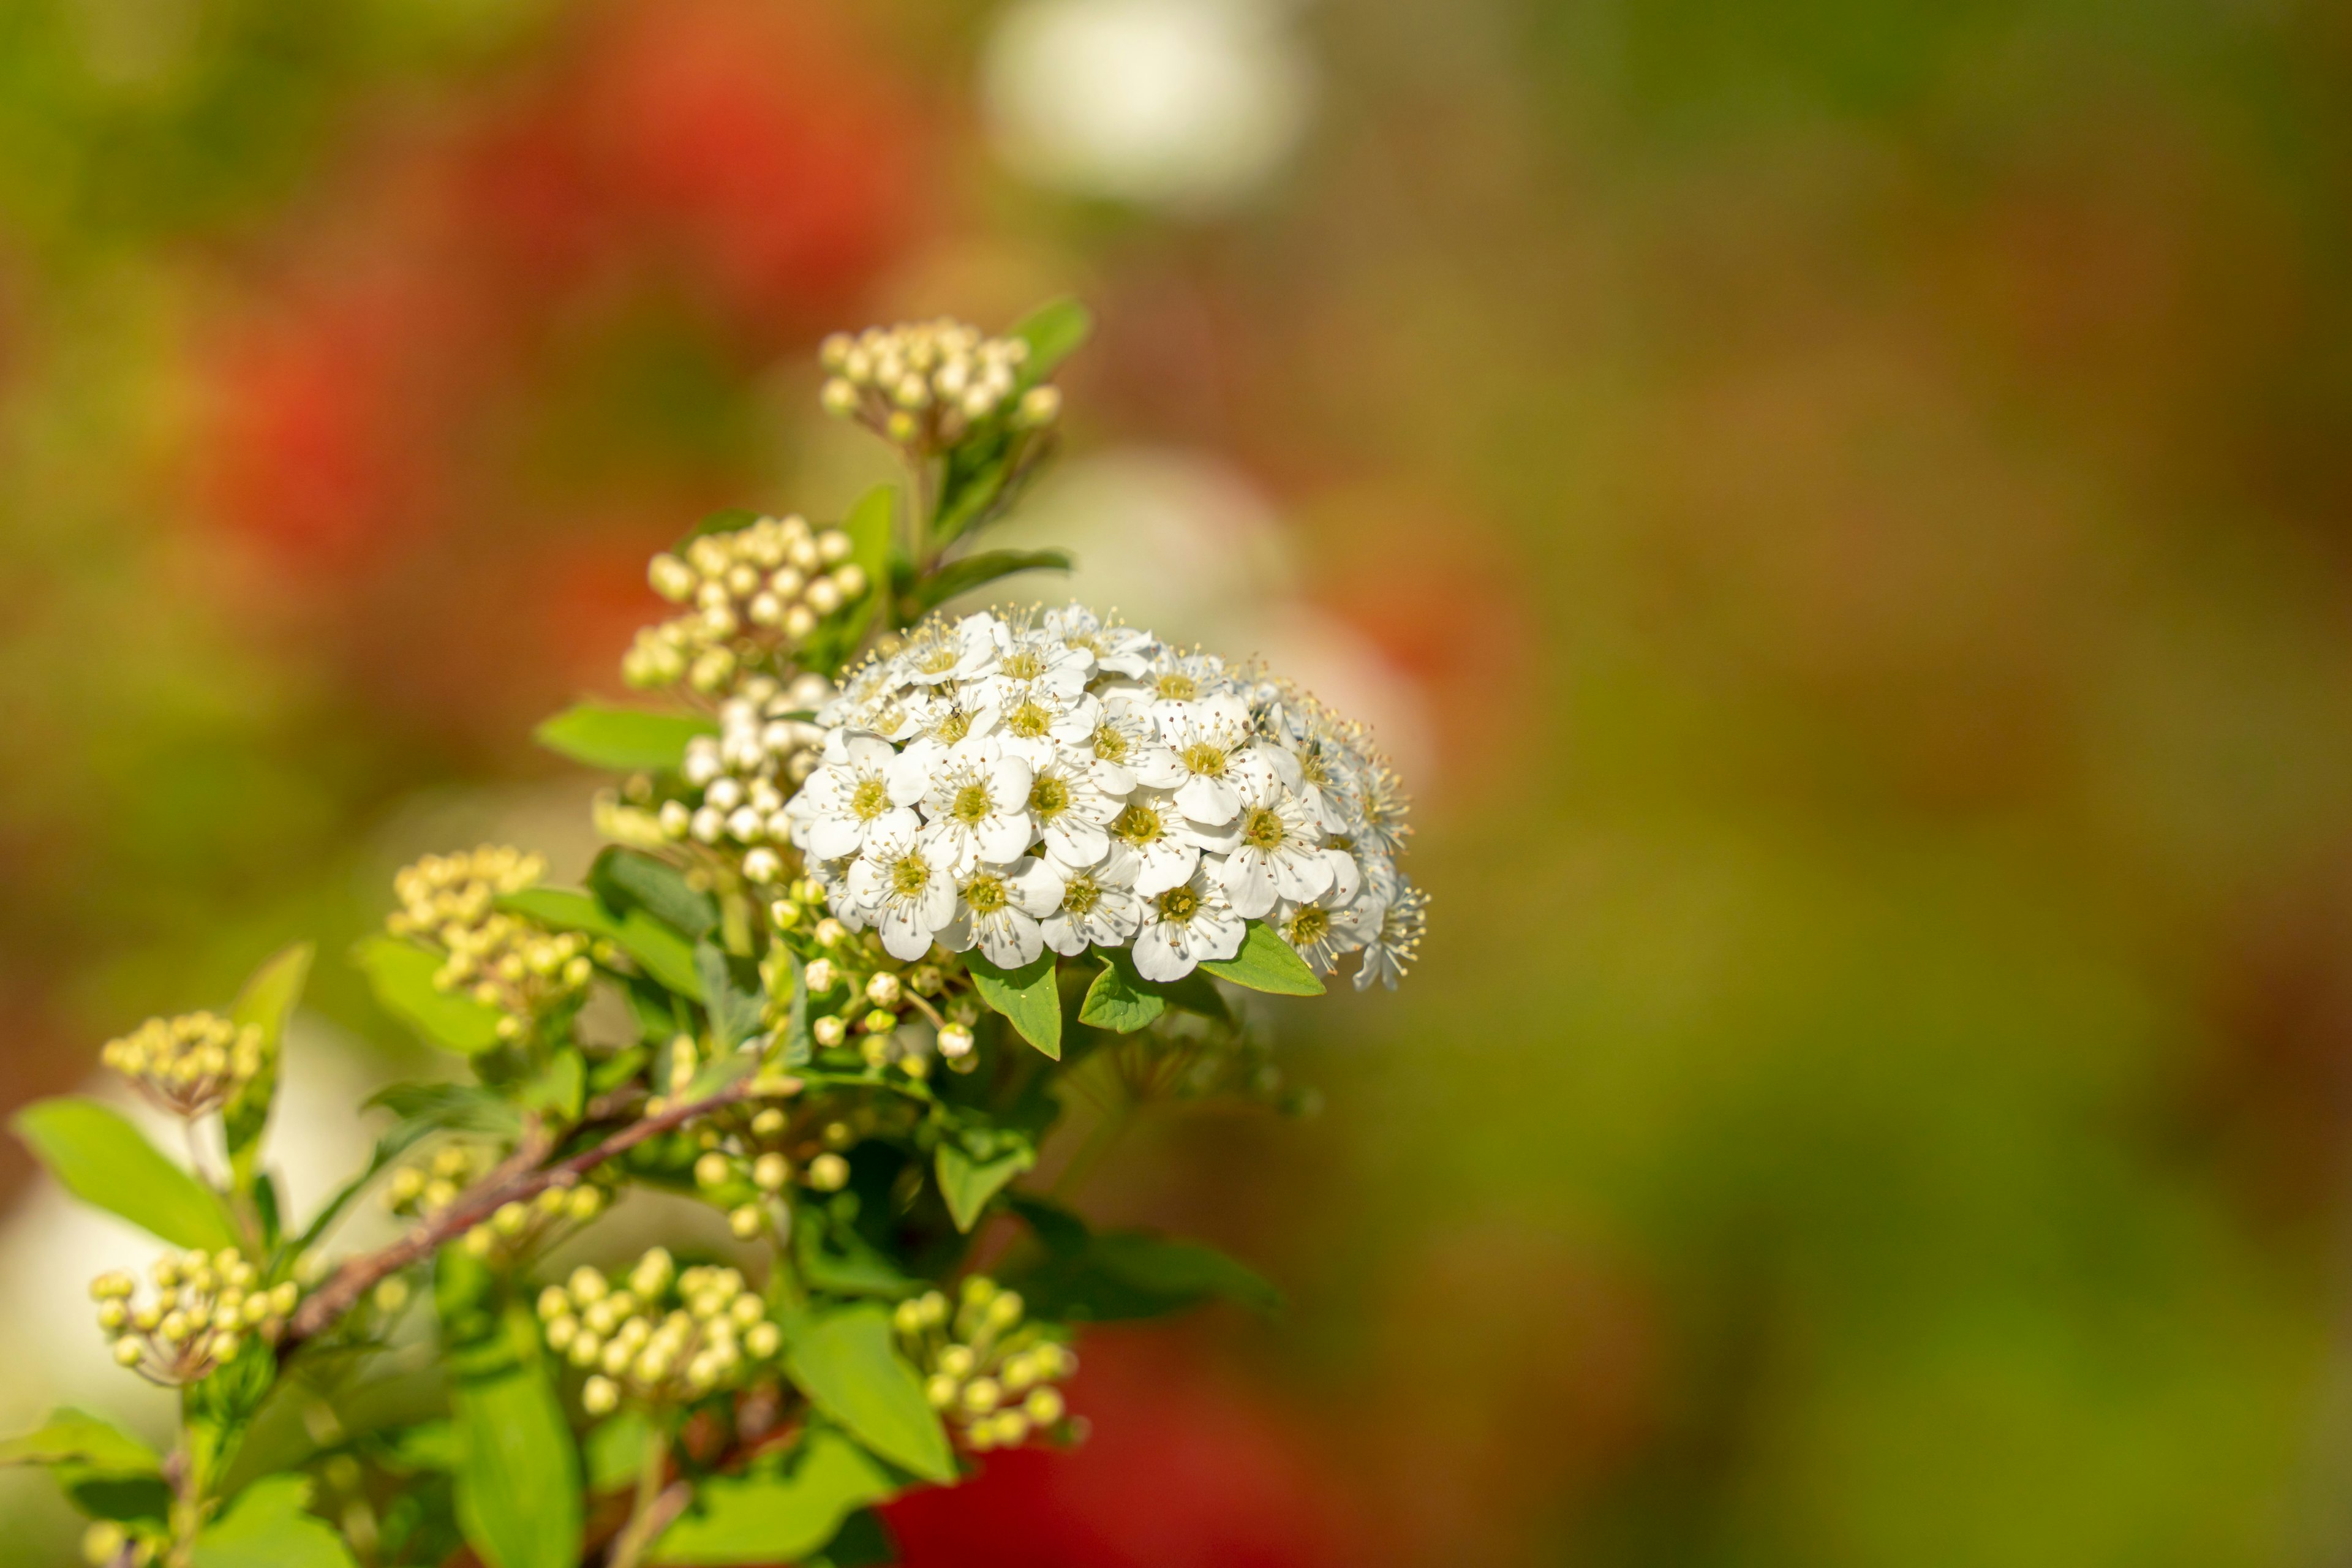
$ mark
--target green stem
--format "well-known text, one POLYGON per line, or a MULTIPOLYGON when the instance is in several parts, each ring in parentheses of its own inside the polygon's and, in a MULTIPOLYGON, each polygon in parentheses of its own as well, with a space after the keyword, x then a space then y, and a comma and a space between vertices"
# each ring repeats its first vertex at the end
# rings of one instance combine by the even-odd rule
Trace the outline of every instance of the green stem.
POLYGON ((639 1471, 631 1512, 614 1544, 609 1562, 609 1568, 636 1568, 642 1554, 650 1542, 656 1527, 656 1506, 662 1494, 667 1468, 669 1436, 666 1422, 657 1417, 649 1421, 646 1447, 639 1471))

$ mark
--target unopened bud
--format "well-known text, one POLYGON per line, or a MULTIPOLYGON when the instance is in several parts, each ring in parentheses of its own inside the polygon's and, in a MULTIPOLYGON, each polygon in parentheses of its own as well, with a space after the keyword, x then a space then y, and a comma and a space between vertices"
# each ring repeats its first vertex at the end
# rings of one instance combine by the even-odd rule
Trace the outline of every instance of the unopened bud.
POLYGON ((828 1152, 818 1155, 809 1163, 807 1169, 807 1184, 820 1192, 838 1191, 846 1184, 850 1173, 847 1162, 838 1154, 828 1152))
POLYGON ((601 1416, 608 1415, 618 1407, 620 1394, 617 1384, 609 1378, 600 1374, 590 1377, 583 1386, 582 1396, 583 1407, 589 1415, 601 1416))
POLYGON ((942 1028, 938 1035, 938 1047, 941 1055, 950 1059, 965 1057, 974 1048, 974 1035, 970 1027, 961 1024, 951 1023, 942 1028))

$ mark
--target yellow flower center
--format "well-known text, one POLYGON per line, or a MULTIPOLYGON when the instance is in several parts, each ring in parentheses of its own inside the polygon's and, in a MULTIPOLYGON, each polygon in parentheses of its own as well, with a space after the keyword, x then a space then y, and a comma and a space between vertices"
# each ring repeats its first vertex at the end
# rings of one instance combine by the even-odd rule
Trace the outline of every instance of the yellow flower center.
POLYGON ((1328 935, 1331 926, 1329 912, 1318 906, 1310 905, 1301 908, 1286 925, 1285 934, 1294 946, 1306 947, 1321 941, 1328 935))
POLYGON ((859 781, 853 792, 849 803, 853 815, 860 821, 870 821, 889 808, 890 803, 887 789, 880 779, 866 778, 859 781))
POLYGON ((1187 922, 1199 911, 1201 898, 1189 887, 1181 886, 1167 890, 1159 896, 1157 902, 1159 916, 1163 921, 1180 923, 1187 922))
POLYGON ((1279 847, 1286 838, 1286 826, 1277 811, 1261 805, 1250 807, 1245 816, 1241 836, 1244 845, 1262 850, 1270 851, 1279 847))
POLYGON ((1009 902, 1009 893, 1002 879, 993 876, 983 876, 974 879, 964 888, 963 896, 968 905, 978 915, 992 915, 1004 910, 1009 902))
POLYGON ((976 826, 993 814, 993 805, 988 791, 982 784, 971 784, 961 787, 953 797, 949 814, 954 820, 967 826, 976 826))
POLYGON ((929 884, 931 874, 928 864, 919 854, 910 853, 896 861, 891 867, 890 879, 893 892, 902 898, 912 898, 921 893, 929 884))
POLYGON ((1223 749, 1203 742, 1197 742, 1183 750, 1181 759, 1185 766, 1196 775, 1212 778, 1223 777, 1226 770, 1226 753, 1223 749))
POLYGON ((1007 728, 1012 733, 1024 739, 1034 740, 1045 737, 1055 715, 1034 700, 1024 700, 1007 718, 1007 728))
POLYGON ((1179 672, 1171 672, 1159 676, 1155 682, 1157 693, 1160 698, 1172 700, 1191 700, 1198 695, 1198 683, 1192 676, 1179 672))
POLYGON ((1129 804, 1112 823, 1109 831, 1139 848, 1156 842, 1163 836, 1163 826, 1158 812, 1139 804, 1129 804))
POLYGON ((1030 811, 1042 822, 1049 822, 1067 808, 1070 803, 1069 790, 1066 782, 1059 777, 1045 775, 1034 779, 1028 804, 1030 811))

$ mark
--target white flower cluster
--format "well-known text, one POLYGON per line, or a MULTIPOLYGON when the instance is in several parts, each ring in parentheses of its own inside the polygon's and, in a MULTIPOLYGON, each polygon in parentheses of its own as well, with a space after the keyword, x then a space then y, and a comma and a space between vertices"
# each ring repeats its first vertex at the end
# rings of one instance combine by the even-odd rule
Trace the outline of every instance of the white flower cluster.
POLYGON ((931 620, 846 678, 842 694, 820 710, 824 761, 785 808, 793 838, 836 917, 852 929, 876 928, 891 955, 911 963, 936 944, 1013 969, 1049 949, 1065 955, 1128 945, 1143 977, 1168 982, 1240 950, 1248 919, 1264 919, 1324 973, 1348 952, 1362 952, 1356 983, 1393 982, 1414 955, 1423 900, 1395 868, 1406 801, 1366 737, 1281 680, 1225 665, 1076 606, 931 620))
POLYGON ((648 564, 648 582, 666 600, 692 606, 690 612, 641 631, 623 660, 623 679, 634 687, 662 687, 684 679, 698 692, 713 693, 729 686, 745 652, 755 650, 760 639, 797 643, 814 630, 821 620, 858 598, 869 586, 865 570, 852 561, 850 537, 837 530, 814 531, 803 518, 761 518, 741 529, 696 537, 677 553, 657 553, 648 564))
MULTIPOLYGON (((1027 341, 1013 337, 987 337, 976 327, 947 318, 828 337, 821 350, 821 362, 830 374, 820 396, 824 406, 837 416, 859 418, 897 445, 925 450, 941 450, 1000 411, 1012 398, 1030 352, 1027 341)), ((1051 424, 1059 413, 1059 393, 1052 386, 1035 386, 1022 395, 1014 408, 1015 421, 1026 428, 1051 424)))
POLYGON ((824 729, 794 715, 806 714, 833 700, 835 688, 822 676, 805 672, 782 687, 771 678, 754 677, 719 708, 720 735, 698 737, 688 743, 681 771, 686 782, 702 793, 698 805, 679 799, 665 803, 656 816, 662 834, 670 840, 730 845, 747 850, 743 870, 750 880, 763 885, 777 881, 784 868, 774 846, 788 842, 790 822, 782 812, 789 795, 815 767, 824 729))

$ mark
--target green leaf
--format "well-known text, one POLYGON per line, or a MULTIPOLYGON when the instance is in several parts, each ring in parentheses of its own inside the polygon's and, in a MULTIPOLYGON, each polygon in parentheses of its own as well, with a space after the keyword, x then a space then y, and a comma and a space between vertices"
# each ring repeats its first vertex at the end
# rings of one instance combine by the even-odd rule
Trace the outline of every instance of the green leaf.
POLYGON ((984 1003, 1004 1016, 1034 1046, 1050 1058, 1060 1059, 1061 1012, 1055 972, 1055 956, 1049 949, 1015 971, 999 968, 976 951, 966 955, 967 967, 984 1003))
POLYGON ((644 1462, 651 1430, 645 1415, 635 1409, 625 1409, 597 1425, 585 1435, 582 1444, 588 1491, 593 1495, 626 1488, 636 1479, 644 1462))
POLYGON ((238 1245, 236 1231, 216 1195, 154 1149, 130 1121, 110 1108, 83 1098, 60 1097, 37 1102, 17 1112, 11 1123, 18 1137, 76 1198, 116 1215, 181 1247, 215 1250, 238 1245))
MULTIPOLYGON (((1108 967, 1117 971, 1117 979, 1108 986, 1090 986, 1087 1004, 1091 1005, 1099 988, 1108 1016, 1117 1016, 1137 998, 1155 998, 1161 1004, 1220 1020, 1231 1019, 1230 1010, 1214 984, 1198 969, 1173 983, 1145 980, 1136 969, 1131 948, 1096 951, 1108 967)), ((1082 1004, 1081 1022, 1119 1032, 1129 1032, 1101 1019, 1086 1016, 1082 1004)))
POLYGON ((810 1429, 785 1463, 737 1477, 707 1480, 697 1490, 694 1507, 658 1538, 649 1561, 681 1568, 801 1560, 832 1542, 848 1516, 862 1507, 893 1497, 900 1488, 891 1472, 842 1434, 819 1425, 810 1429))
POLYGON ((194 1544, 191 1568, 352 1568, 354 1561, 339 1533, 306 1510, 312 1483, 300 1475, 273 1475, 257 1481, 234 1499, 226 1511, 199 1533, 194 1544))
POLYGON ((998 550, 980 552, 945 564, 929 575, 917 580, 908 595, 919 608, 925 611, 945 601, 1014 574, 1034 570, 1070 571, 1074 563, 1068 552, 1058 549, 1038 550, 998 550))
POLYGON ((303 989, 314 955, 313 945, 305 942, 288 947, 270 958, 247 980, 232 1010, 232 1021, 240 1026, 252 1026, 262 1030, 263 1068, 244 1085, 223 1109, 224 1133, 234 1178, 241 1189, 249 1189, 276 1092, 284 1028, 303 989))
POLYGON ((801 1568, 890 1568, 900 1561, 900 1554, 882 1520, 871 1507, 856 1510, 846 1519, 834 1539, 819 1552, 804 1558, 801 1568))
POLYGON ((585 765, 617 772, 676 771, 682 763, 690 740, 719 733, 714 722, 697 715, 649 711, 583 701, 539 724, 533 737, 541 746, 585 765))
POLYGON ((461 1459, 456 1473, 457 1517, 466 1540, 490 1568, 577 1568, 581 1547, 583 1509, 576 1451, 570 1429, 538 1352, 538 1327, 525 1309, 510 1308, 502 1325, 507 1354, 476 1362, 455 1380, 453 1414, 461 1459))
POLYGON ((522 1108, 539 1111, 565 1125, 576 1122, 582 1114, 585 1092, 585 1064, 582 1054, 575 1047, 559 1048, 543 1070, 521 1086, 518 1097, 522 1108))
POLYGON ((1203 961, 1199 968, 1237 984, 1260 992, 1293 995, 1323 995, 1326 986, 1303 958, 1265 921, 1248 921, 1244 942, 1234 959, 1203 961))
POLYGON ((1007 334, 1028 342, 1030 351, 1016 377, 1016 384, 1024 389, 1049 377, 1068 356, 1081 347, 1091 334, 1094 321, 1088 310, 1074 297, 1055 298, 1034 310, 1013 327, 1007 334))
POLYGON ((927 1401, 919 1377, 895 1348, 888 1310, 870 1303, 842 1308, 809 1321, 792 1340, 784 1364, 793 1380, 822 1411, 880 1457, 934 1482, 952 1480, 957 1472, 941 1423, 927 1401))
POLYGON ((355 954, 380 1004, 434 1044, 470 1057, 495 1048, 503 1043, 498 1032, 502 1012, 459 993, 441 990, 434 983, 444 961, 431 952, 388 936, 375 936, 360 942, 355 954))
POLYGON ((902 1272, 894 1262, 858 1234, 853 1225, 834 1223, 821 1210, 802 1210, 793 1226, 793 1245, 802 1275, 812 1288, 835 1294, 877 1296, 896 1300, 919 1292, 925 1283, 902 1272))
POLYGON ((393 1084, 362 1101, 362 1109, 381 1108, 389 1110, 404 1123, 415 1125, 418 1136, 436 1131, 471 1132, 503 1139, 519 1138, 524 1126, 518 1110, 494 1091, 475 1084, 453 1083, 393 1084))
POLYGON ((692 889, 677 868, 647 855, 618 847, 609 847, 599 855, 587 878, 588 887, 603 901, 619 910, 636 906, 693 940, 699 940, 717 928, 719 917, 716 900, 708 893, 692 889))
POLYGON ((1166 1001, 1107 957, 1105 966, 1089 987, 1079 1014, 1080 1023, 1120 1034, 1133 1034, 1160 1017, 1167 1006, 1166 1001))
POLYGON ((942 1141, 935 1156, 937 1179, 957 1229, 969 1234, 995 1194, 1014 1177, 1035 1165, 1035 1151, 1025 1140, 1012 1140, 1009 1146, 987 1160, 977 1159, 956 1142, 942 1141))
POLYGON ((737 507, 721 509, 708 514, 679 538, 673 546, 673 550, 681 550, 697 538, 714 533, 735 532, 758 521, 761 514, 749 509, 737 507))
POLYGON ((694 954, 698 973, 701 978, 712 1034, 721 1051, 730 1051, 761 1029, 766 998, 756 989, 747 991, 737 983, 726 952, 708 942, 697 944, 694 954))
POLYGON ((71 1465, 100 1475, 130 1476, 161 1474, 161 1459, 151 1447, 98 1416, 69 1407, 58 1409, 39 1430, 0 1442, 0 1466, 36 1465, 44 1467, 71 1465))
POLYGON ((1157 1317, 1199 1304, 1213 1297, 1224 1297, 1260 1312, 1275 1312, 1282 1304, 1281 1293, 1259 1275, 1222 1252, 1200 1243, 1169 1238, 1139 1230, 1093 1234, 1076 1249, 1060 1248, 1045 1265, 1016 1278, 1019 1288, 1038 1315, 1067 1321, 1101 1322, 1157 1317))
POLYGON ((497 908, 522 915, 553 930, 576 931, 610 940, 630 955, 648 976, 668 989, 697 1002, 703 1000, 702 982, 695 961, 693 943, 641 908, 631 908, 617 915, 596 899, 582 892, 545 888, 533 888, 499 897, 497 908))

